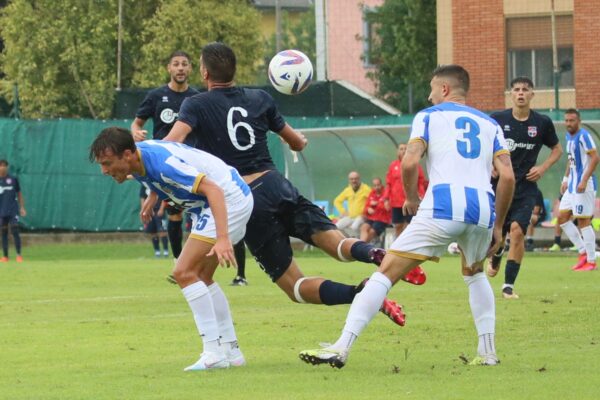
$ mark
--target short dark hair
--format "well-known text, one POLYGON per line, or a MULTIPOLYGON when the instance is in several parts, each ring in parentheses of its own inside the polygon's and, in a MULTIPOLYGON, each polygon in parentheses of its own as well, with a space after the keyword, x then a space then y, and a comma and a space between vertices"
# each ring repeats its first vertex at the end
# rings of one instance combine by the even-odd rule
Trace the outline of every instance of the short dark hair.
POLYGON ((178 57, 183 57, 187 58, 188 62, 191 62, 191 58, 190 58, 189 54, 181 50, 177 50, 172 53, 171 53, 169 57, 168 62, 169 63, 171 62, 173 58, 178 57))
POLYGON ((573 108, 570 108, 565 111, 565 115, 568 114, 573 114, 577 115, 578 119, 581 119, 580 113, 577 109, 573 108))
POLYGON ((510 83, 510 87, 513 88, 515 84, 519 84, 518 83, 527 85, 532 89, 534 88, 534 84, 532 80, 528 77, 524 76, 520 76, 513 79, 510 83))
POLYGON ((0 159, 0 165, 8 166, 9 164, 7 160, 5 159, 0 159))
POLYGON ((107 150, 111 150, 117 157, 121 157, 126 150, 130 150, 134 153, 137 149, 133 137, 129 130, 119 127, 114 126, 103 129, 91 145, 89 153, 89 161, 94 162, 98 158, 104 154, 107 150))
POLYGON ((464 90, 465 94, 469 91, 470 85, 470 79, 468 71, 463 67, 459 65, 455 64, 449 64, 447 65, 441 65, 436 68, 432 73, 432 77, 444 77, 451 78, 455 79, 458 83, 460 88, 464 90))
POLYGON ((236 70, 236 57, 234 51, 226 45, 220 42, 212 42, 203 47, 201 54, 202 63, 208 72, 211 80, 220 83, 224 83, 231 82, 234 78, 236 70))

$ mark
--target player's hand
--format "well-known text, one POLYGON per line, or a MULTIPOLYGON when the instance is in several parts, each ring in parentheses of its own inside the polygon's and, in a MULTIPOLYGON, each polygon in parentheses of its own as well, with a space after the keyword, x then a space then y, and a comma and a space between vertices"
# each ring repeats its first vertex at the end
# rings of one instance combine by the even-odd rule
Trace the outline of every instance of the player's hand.
POLYGON ((500 227, 494 227, 493 230, 492 240, 490 246, 486 255, 486 258, 489 258, 493 256, 497 251, 502 244, 502 228, 500 227))
POLYGON ((545 171, 542 167, 538 166, 533 166, 529 171, 526 176, 526 179, 533 182, 536 182, 544 176, 545 171))
POLYGON ((158 198, 157 194, 151 191, 148 196, 144 201, 141 208, 140 213, 140 217, 141 221, 145 224, 149 222, 154 214, 153 210, 158 198))
POLYGON ((416 215, 420 202, 420 201, 417 196, 417 198, 415 199, 406 199, 402 208, 403 210, 403 215, 408 216, 412 216, 416 215))
POLYGON ((145 130, 135 130, 137 131, 132 131, 132 135, 134 139, 134 141, 139 142, 145 140, 147 135, 147 131, 145 130))
POLYGON ((385 200, 384 203, 384 208, 386 211, 390 211, 391 209, 390 204, 388 200, 385 200))
POLYGON ((370 215, 374 214, 375 210, 371 207, 368 207, 367 210, 367 214, 370 215))
POLYGON ((563 182, 565 183, 562 183, 560 189, 560 193, 561 195, 565 193, 567 189, 567 182, 563 182))
POLYGON ((27 214, 27 213, 24 207, 21 207, 20 210, 20 215, 21 217, 25 217, 27 214))
POLYGON ((207 255, 209 257, 214 255, 217 257, 219 266, 228 267, 232 266, 237 267, 234 250, 231 242, 228 237, 223 238, 217 238, 215 245, 211 249, 207 255))
POLYGON ((584 193, 586 189, 587 185, 587 180, 585 181, 583 181, 578 184, 576 189, 577 193, 584 193))

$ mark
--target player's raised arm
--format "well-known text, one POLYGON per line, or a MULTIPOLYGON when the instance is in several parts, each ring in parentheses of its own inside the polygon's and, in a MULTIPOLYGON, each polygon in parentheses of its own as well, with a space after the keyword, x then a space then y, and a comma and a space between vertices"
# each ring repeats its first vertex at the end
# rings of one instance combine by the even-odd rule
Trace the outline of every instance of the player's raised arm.
POLYGON ((189 125, 181 121, 177 121, 172 128, 169 133, 163 140, 176 142, 183 143, 186 138, 192 129, 189 125))
POLYGON ((297 151, 301 151, 306 147, 307 143, 307 138, 300 132, 294 129, 288 124, 286 123, 283 129, 278 133, 281 138, 288 144, 291 150, 297 151))

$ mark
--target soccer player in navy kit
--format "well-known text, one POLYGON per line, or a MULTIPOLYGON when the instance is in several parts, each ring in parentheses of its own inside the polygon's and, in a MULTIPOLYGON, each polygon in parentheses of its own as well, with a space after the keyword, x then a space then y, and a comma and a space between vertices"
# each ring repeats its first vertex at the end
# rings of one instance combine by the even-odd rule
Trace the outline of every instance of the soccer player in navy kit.
MULTIPOLYGON (((512 108, 491 115, 498 123, 503 130, 507 145, 511 153, 511 160, 516 182, 513 200, 504 225, 504 235, 509 234, 510 238, 510 246, 505 269, 505 282, 502 289, 503 297, 509 299, 517 299, 518 295, 514 291, 514 286, 525 251, 525 237, 535 203, 535 197, 537 189, 537 182, 544 174, 561 156, 563 151, 551 119, 530 109, 530 103, 534 95, 534 85, 530 78, 524 77, 517 77, 511 83, 511 97, 513 104, 512 108), (547 159, 540 165, 536 165, 539 152, 544 145, 550 148, 551 152, 547 159)), ((502 254, 502 250, 493 256, 487 271, 489 276, 494 277, 499 270, 502 254)))
MULTIPOLYGON (((147 131, 142 129, 149 118, 153 120, 153 139, 163 139, 168 133, 177 119, 180 107, 184 99, 199 93, 199 91, 190 87, 188 83, 188 79, 192 69, 191 61, 189 55, 182 51, 175 51, 170 56, 167 68, 170 75, 170 82, 165 85, 150 91, 138 108, 135 119, 131 125, 131 130, 135 141, 141 141, 146 139, 147 131)), ((174 257, 178 258, 181 252, 183 235, 182 228, 182 210, 168 205, 166 209, 168 217, 167 231, 172 252, 174 257)), ((194 145, 189 142, 185 144, 194 145)))
MULTIPOLYGON (((349 304, 362 286, 351 286, 316 277, 304 277, 294 259, 289 237, 293 236, 322 249, 329 255, 342 261, 359 260, 365 262, 378 262, 383 252, 366 243, 353 239, 347 239, 326 216, 321 209, 300 195, 295 187, 277 171, 269 153, 267 145, 267 131, 276 132, 294 151, 301 151, 307 144, 306 138, 287 124, 279 112, 271 96, 263 90, 240 88, 234 85, 236 62, 235 55, 231 49, 222 43, 211 43, 202 49, 200 71, 208 86, 208 92, 191 97, 183 103, 178 120, 165 140, 181 142, 191 135, 196 141, 196 146, 217 156, 237 169, 252 189, 255 203, 245 238, 246 244, 263 269, 280 288, 295 302, 332 305, 337 304, 349 304)), ((386 299, 381 310, 401 326, 404 322, 401 309, 393 302, 386 299)))
POLYGON ((20 262, 24 261, 21 255, 21 242, 18 223, 20 215, 22 217, 26 216, 26 211, 24 205, 24 199, 20 189, 19 182, 17 178, 8 174, 8 162, 5 160, 0 160, 0 227, 2 234, 2 242, 3 256, 0 260, 1 264, 9 261, 8 254, 8 235, 9 225, 13 236, 16 252, 16 261, 20 262))

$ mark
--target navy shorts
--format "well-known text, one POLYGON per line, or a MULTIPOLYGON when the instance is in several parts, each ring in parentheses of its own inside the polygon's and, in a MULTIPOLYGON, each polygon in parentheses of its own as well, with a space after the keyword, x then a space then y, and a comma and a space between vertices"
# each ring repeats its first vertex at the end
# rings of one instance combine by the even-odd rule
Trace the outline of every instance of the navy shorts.
POLYGON ((144 224, 144 231, 149 234, 154 234, 165 231, 163 224, 163 220, 162 218, 157 216, 153 216, 151 220, 148 223, 144 224))
POLYGON ((19 217, 15 215, 16 216, 8 216, 0 217, 0 225, 3 227, 9 226, 14 227, 18 226, 19 218, 19 217))
POLYGON ((311 236, 319 232, 337 229, 336 225, 326 216, 322 209, 302 196, 289 180, 276 171, 272 170, 253 181, 250 185, 254 199, 254 207, 246 229, 245 242, 262 269, 269 275, 273 282, 277 281, 285 272, 291 263, 293 255, 289 237, 291 236, 300 239, 314 246, 311 236))
POLYGON ((410 223, 412 219, 413 215, 403 215, 402 208, 398 208, 394 207, 393 209, 392 207, 392 222, 393 224, 406 223, 410 223))
POLYGON ((380 221, 374 221, 368 219, 364 221, 373 228, 378 236, 382 234, 385 230, 387 228, 388 224, 380 221))
POLYGON ((525 235, 531 220, 531 216, 536 202, 535 196, 537 188, 535 185, 517 185, 512 202, 507 215, 503 229, 503 234, 510 232, 510 226, 513 222, 517 222, 525 235))

